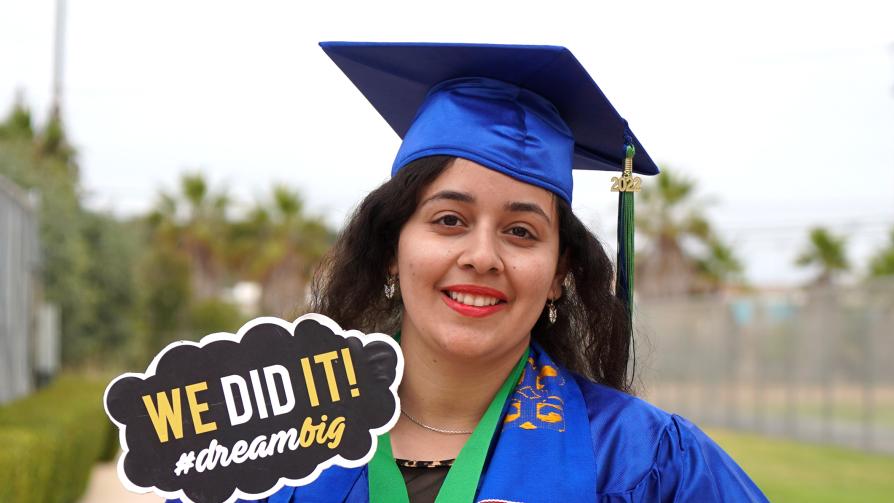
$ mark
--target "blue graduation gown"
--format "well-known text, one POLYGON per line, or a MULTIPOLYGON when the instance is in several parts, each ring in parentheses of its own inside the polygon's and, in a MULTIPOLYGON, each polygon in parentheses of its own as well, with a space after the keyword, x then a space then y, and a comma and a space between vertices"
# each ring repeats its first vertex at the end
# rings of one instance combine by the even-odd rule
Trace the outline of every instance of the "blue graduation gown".
MULTIPOLYGON (((475 501, 546 502, 591 502, 610 503, 633 502, 736 502, 767 501, 759 489, 730 457, 696 426, 679 416, 668 413, 640 399, 614 389, 591 382, 558 366, 535 344, 520 382, 507 401, 503 427, 494 438, 475 501)), ((351 469, 331 467, 309 486, 286 487, 263 501, 271 503, 369 503, 367 467, 351 469)))

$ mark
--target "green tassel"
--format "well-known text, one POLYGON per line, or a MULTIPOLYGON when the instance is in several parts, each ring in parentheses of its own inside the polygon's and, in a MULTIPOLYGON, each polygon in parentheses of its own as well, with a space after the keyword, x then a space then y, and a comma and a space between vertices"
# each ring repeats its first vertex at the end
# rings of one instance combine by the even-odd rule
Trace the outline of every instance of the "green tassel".
POLYGON ((628 316, 632 317, 634 268, 634 210, 633 193, 627 192, 620 192, 619 197, 618 236, 619 247, 618 252, 617 286, 616 288, 617 296, 621 298, 628 310, 628 316))
MULTIPOLYGON (((627 310, 628 318, 632 325, 634 278, 634 190, 634 182, 632 176, 632 160, 635 153, 634 146, 627 144, 624 173, 621 179, 622 189, 619 193, 618 216, 617 234, 618 246, 616 278, 616 295, 624 304, 627 310)), ((636 187, 638 190, 638 179, 636 187)))

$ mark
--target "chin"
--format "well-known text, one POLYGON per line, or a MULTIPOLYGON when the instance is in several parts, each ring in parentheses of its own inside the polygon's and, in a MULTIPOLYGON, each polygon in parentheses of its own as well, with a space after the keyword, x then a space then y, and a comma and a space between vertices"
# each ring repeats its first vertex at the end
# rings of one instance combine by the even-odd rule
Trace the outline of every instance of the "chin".
POLYGON ((439 341, 439 345, 444 354, 454 358, 458 358, 472 360, 478 360, 492 353, 487 345, 477 342, 469 342, 461 340, 452 340, 444 342, 439 341))
POLYGON ((499 337, 492 332, 484 333, 475 330, 463 329, 456 329, 449 335, 437 337, 436 342, 439 349, 451 358, 464 359, 471 361, 492 359, 522 344, 522 340, 511 343, 504 341, 498 342, 499 337))

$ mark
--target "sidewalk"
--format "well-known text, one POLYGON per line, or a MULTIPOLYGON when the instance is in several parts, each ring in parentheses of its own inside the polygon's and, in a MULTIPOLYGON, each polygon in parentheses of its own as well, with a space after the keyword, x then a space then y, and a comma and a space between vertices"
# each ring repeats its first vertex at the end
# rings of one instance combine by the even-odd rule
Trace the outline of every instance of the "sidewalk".
POLYGON ((162 499, 153 494, 138 494, 127 491, 117 477, 115 461, 95 465, 85 494, 79 503, 160 503, 162 499))

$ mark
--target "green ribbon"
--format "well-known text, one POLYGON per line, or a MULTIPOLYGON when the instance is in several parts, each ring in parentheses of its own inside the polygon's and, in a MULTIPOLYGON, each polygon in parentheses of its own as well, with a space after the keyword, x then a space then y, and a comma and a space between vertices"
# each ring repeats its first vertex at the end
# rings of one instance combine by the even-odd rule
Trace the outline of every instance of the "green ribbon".
MULTIPOLYGON (((529 356, 529 348, 524 353, 495 396, 475 429, 450 468, 436 499, 436 503, 452 503, 473 502, 492 439, 500 422, 506 400, 515 387, 529 356)), ((378 446, 373 458, 368 467, 370 498, 370 503, 410 503, 404 479, 393 457, 389 433, 378 436, 378 446)))

